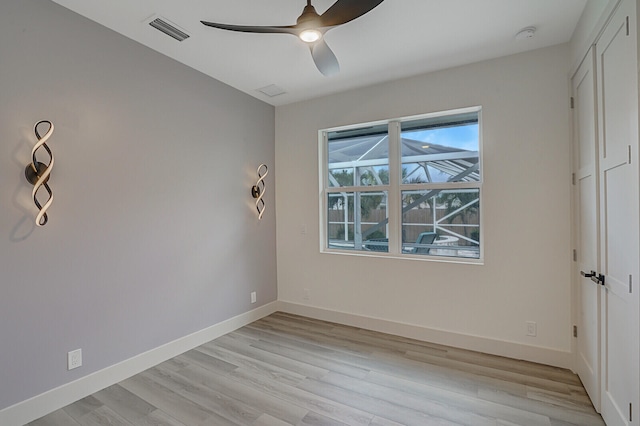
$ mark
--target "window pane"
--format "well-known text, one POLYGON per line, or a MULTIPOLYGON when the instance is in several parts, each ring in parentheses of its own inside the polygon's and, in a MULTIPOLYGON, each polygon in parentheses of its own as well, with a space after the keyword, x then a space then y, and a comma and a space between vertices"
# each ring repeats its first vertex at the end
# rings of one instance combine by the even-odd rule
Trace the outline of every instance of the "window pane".
POLYGON ((374 192, 345 192, 328 194, 328 221, 327 225, 328 247, 332 248, 367 251, 388 252, 388 240, 387 191, 376 191, 374 192))
POLYGON ((479 189, 469 189, 447 190, 441 189, 406 191, 402 191, 402 241, 403 253, 437 256, 479 258, 480 229, 479 212, 479 189))
POLYGON ((406 184, 419 183, 466 182, 480 181, 479 156, 479 137, 478 112, 435 117, 403 122, 401 136, 402 164, 402 182, 406 184))
POLYGON ((371 186, 388 185, 389 181, 388 152, 389 154, 388 125, 369 126, 364 128, 330 132, 328 134, 328 187, 359 186, 371 186))
POLYGON ((355 176, 353 168, 338 168, 334 169, 329 169, 329 186, 334 187, 355 186, 354 177, 355 176))

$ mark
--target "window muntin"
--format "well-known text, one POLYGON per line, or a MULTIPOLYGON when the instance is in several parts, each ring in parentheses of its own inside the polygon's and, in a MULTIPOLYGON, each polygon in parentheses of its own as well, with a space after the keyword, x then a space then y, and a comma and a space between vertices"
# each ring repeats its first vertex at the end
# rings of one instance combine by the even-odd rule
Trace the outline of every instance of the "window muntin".
POLYGON ((481 259, 480 222, 481 177, 479 107, 452 112, 392 121, 383 124, 365 125, 323 133, 325 146, 323 197, 325 201, 323 234, 326 238, 322 249, 330 251, 348 250, 370 253, 374 252, 411 257, 447 257, 481 259))

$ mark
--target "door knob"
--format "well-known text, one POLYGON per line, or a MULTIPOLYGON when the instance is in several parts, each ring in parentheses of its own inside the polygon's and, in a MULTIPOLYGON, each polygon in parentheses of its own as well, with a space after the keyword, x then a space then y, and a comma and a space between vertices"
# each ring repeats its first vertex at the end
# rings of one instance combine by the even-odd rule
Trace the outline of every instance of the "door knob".
POLYGON ((584 271, 580 271, 581 276, 588 278, 591 278, 596 276, 597 275, 595 271, 591 270, 590 273, 585 273, 584 271))

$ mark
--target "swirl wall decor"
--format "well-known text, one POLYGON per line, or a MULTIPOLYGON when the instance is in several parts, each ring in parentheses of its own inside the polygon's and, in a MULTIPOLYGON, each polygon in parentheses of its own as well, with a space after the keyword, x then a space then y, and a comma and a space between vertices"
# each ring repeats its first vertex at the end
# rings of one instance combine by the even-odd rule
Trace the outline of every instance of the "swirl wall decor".
POLYGON ((263 198, 266 187, 264 180, 268 173, 268 168, 265 164, 261 164, 257 170, 258 179, 255 185, 252 187, 251 192, 252 196, 256 199, 255 205, 258 213, 258 219, 260 220, 264 214, 265 208, 265 202, 263 198))
POLYGON ((54 131, 54 126, 52 122, 47 120, 41 120, 34 125, 34 132, 38 140, 32 150, 32 161, 26 166, 25 173, 26 178, 34 187, 32 191, 32 198, 39 211, 36 217, 35 222, 37 226, 44 226, 48 221, 47 211, 53 201, 53 194, 48 182, 54 163, 54 158, 50 149, 46 143, 54 131), (47 164, 37 161, 36 154, 40 148, 44 148, 48 154, 50 158, 49 164, 47 164), (45 188, 49 197, 43 206, 37 198, 38 192, 41 187, 45 188), (37 129, 41 124, 48 124, 49 128, 42 137, 37 129))

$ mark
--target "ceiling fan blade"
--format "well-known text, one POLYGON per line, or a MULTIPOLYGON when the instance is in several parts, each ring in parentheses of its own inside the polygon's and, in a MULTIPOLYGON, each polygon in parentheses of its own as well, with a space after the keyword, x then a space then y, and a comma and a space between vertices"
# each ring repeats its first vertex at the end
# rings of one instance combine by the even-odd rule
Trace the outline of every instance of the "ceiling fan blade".
POLYGON ((302 31, 294 26, 245 26, 225 24, 209 22, 205 21, 201 21, 204 25, 215 28, 227 30, 240 32, 259 33, 279 33, 292 34, 297 36, 302 31))
POLYGON ((380 4, 384 0, 337 0, 333 5, 322 14, 320 18, 323 26, 328 27, 340 25, 355 19, 367 13, 380 4))
POLYGON ((330 76, 339 72, 340 68, 338 61, 335 55, 324 40, 323 38, 311 46, 311 51, 313 59, 319 71, 326 76, 330 76))

